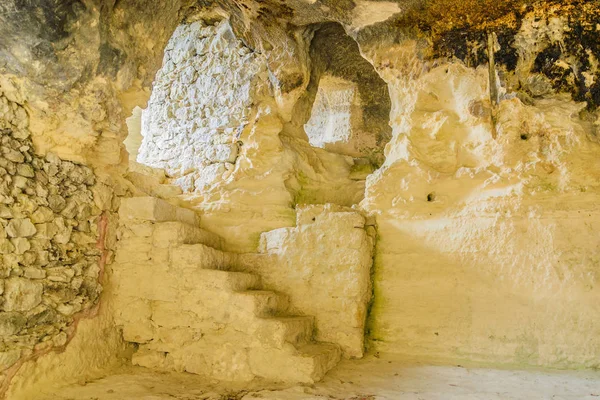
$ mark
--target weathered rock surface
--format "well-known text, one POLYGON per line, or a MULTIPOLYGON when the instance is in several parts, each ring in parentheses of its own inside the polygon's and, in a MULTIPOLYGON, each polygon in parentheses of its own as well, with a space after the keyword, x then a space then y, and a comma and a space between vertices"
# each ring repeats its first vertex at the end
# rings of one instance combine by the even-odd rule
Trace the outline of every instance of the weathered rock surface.
POLYGON ((28 311, 39 305, 42 301, 43 286, 41 283, 21 278, 10 278, 5 280, 4 285, 5 286, 3 296, 4 300, 3 309, 8 312, 13 311, 28 311))
POLYGON ((12 355, 2 363, 3 368, 11 367, 20 357, 43 345, 53 344, 64 345, 59 338, 67 336, 74 321, 73 315, 96 305, 101 288, 98 281, 100 253, 96 246, 98 231, 97 222, 101 211, 95 204, 91 188, 96 184, 96 177, 90 168, 60 159, 50 153, 45 159, 35 154, 28 133, 28 116, 22 107, 0 95, 0 103, 5 105, 0 116, 0 148, 2 152, 0 159, 0 249, 0 274, 2 285, 0 296, 0 349, 12 355))
POLYGON ((212 26, 197 21, 191 24, 183 24, 178 27, 166 48, 162 67, 156 77, 148 107, 143 113, 143 140, 137 161, 147 165, 163 168, 189 191, 199 190, 216 183, 227 169, 231 169, 237 158, 240 134, 251 118, 251 104, 257 90, 264 90, 263 82, 268 80, 266 64, 262 58, 252 52, 235 37, 228 23, 224 21, 212 26))
MULTIPOLYGON (((8 367, 44 338, 62 344, 71 314, 93 303, 98 293, 93 251, 98 210, 112 207, 111 183, 92 189, 89 170, 65 159, 101 165, 105 173, 118 175, 124 164, 125 118, 134 106, 144 106, 169 37, 182 21, 181 42, 165 55, 164 71, 179 82, 172 90, 156 91, 153 100, 179 103, 157 117, 170 137, 153 157, 172 170, 176 183, 196 197, 195 206, 204 213, 200 225, 218 230, 233 251, 255 251, 261 233, 296 224, 296 204, 329 202, 348 206, 357 204, 377 220, 379 242, 375 254, 375 293, 367 331, 374 347, 428 358, 563 367, 599 367, 597 241, 593 225, 598 209, 598 110, 600 87, 598 32, 600 9, 597 2, 577 0, 555 1, 434 0, 428 1, 296 0, 55 2, 47 4, 6 0, 0 6, 0 132, 0 241, 2 306, 12 309, 0 323, 8 338, 1 343, 0 364, 8 367), (363 181, 370 170, 365 162, 311 147, 302 129, 314 107, 303 102, 318 94, 314 44, 321 39, 324 50, 341 48, 354 39, 362 59, 338 52, 336 68, 320 72, 355 83, 359 92, 368 85, 358 75, 369 62, 377 73, 379 92, 389 94, 389 129, 380 121, 359 136, 377 156, 387 141, 380 168, 363 181), (199 38, 220 61, 206 69, 187 65, 189 60, 204 60, 186 36, 200 14, 211 37, 199 38), (205 106, 195 106, 198 84, 210 94, 205 106), (255 79, 248 87, 226 80, 235 74, 255 79), (227 82, 225 96, 206 72, 227 82), (188 136, 198 125, 208 129, 208 135, 188 136), (194 170, 176 161, 183 154, 194 170), (46 159, 35 156, 29 134, 37 149, 46 159), (339 34, 319 36, 329 27, 339 34)), ((169 285, 138 267, 124 282, 134 286, 143 275, 143 296, 178 295, 169 285)), ((289 358, 251 351, 239 372, 257 371, 270 359, 279 371, 287 369, 289 358)), ((171 367, 161 343, 139 354, 138 362, 171 367)), ((130 315, 136 340, 148 340, 148 313, 139 319, 130 315)), ((129 248, 132 257, 147 257, 154 244, 141 239, 129 248)), ((360 92, 363 116, 387 114, 388 107, 366 110, 371 90, 360 92)), ((197 371, 215 363, 187 359, 179 353, 187 368, 197 371)), ((182 263, 193 264, 197 252, 175 253, 182 263)), ((222 352, 235 361, 240 353, 223 345, 222 352)), ((344 101, 344 113, 351 113, 352 102, 344 101)), ((174 312, 162 310, 169 323, 174 312)), ((31 376, 46 375, 30 367, 31 376)), ((50 370, 53 361, 38 364, 50 370)), ((311 226, 302 225, 312 239, 311 226)), ((234 371, 230 364, 219 371, 234 371)))
POLYGON ((365 326, 368 306, 371 296, 371 273, 374 242, 374 227, 365 226, 365 218, 358 212, 348 208, 329 205, 297 206, 297 227, 278 229, 261 234, 260 255, 244 254, 238 260, 239 268, 262 275, 265 287, 281 291, 290 296, 291 303, 300 313, 314 316, 317 330, 317 340, 339 344, 346 357, 361 358, 365 351, 365 326))

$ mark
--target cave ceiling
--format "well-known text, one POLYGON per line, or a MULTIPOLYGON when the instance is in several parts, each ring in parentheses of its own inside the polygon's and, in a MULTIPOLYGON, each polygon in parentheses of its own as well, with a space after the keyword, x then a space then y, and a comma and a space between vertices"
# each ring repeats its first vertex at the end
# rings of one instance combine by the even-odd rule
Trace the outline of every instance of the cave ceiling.
POLYGON ((547 46, 546 51, 535 64, 533 72, 545 75, 555 88, 571 93, 576 101, 586 101, 595 108, 600 102, 600 78, 595 84, 584 86, 582 73, 592 69, 590 58, 600 59, 600 43, 597 39, 600 25, 600 3, 594 1, 568 0, 535 1, 529 0, 395 0, 386 1, 338 0, 176 0, 167 2, 158 0, 4 0, 0 5, 0 73, 26 77, 36 84, 62 92, 100 76, 119 80, 124 89, 136 79, 146 88, 150 85, 161 61, 163 48, 177 24, 194 14, 219 8, 230 18, 236 34, 250 47, 257 51, 274 53, 271 60, 284 91, 290 91, 301 85, 301 74, 281 59, 291 54, 302 64, 302 41, 309 41, 315 25, 338 21, 362 48, 396 42, 411 38, 421 41, 427 49, 422 56, 432 59, 456 57, 471 67, 487 63, 486 37, 492 31, 498 40, 497 63, 508 71, 515 70, 520 50, 514 39, 527 15, 535 14, 540 19, 561 15, 569 26, 560 46, 547 46), (568 71, 556 70, 555 61, 566 58, 575 67, 568 71))

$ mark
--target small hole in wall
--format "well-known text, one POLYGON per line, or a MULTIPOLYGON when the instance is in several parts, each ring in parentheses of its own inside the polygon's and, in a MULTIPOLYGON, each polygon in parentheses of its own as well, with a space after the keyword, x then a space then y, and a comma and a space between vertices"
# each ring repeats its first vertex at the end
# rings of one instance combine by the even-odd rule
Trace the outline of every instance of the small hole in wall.
POLYGON ((434 195, 436 194, 432 192, 427 195, 427 200, 428 202, 432 202, 435 201, 436 196, 434 195))
POLYGON ((316 221, 316 217, 314 217, 313 216, 312 221, 316 221))
POLYGON ((527 134, 521 134, 520 136, 521 140, 524 140, 525 141, 529 139, 529 135, 527 134))

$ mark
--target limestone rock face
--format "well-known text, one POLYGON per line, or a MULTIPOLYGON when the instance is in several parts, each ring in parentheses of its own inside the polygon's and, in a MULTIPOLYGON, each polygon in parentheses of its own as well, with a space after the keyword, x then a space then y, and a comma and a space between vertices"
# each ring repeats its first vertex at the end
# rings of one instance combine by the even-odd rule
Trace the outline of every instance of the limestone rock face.
POLYGON ((391 103, 387 85, 379 76, 371 64, 361 55, 361 51, 356 41, 337 23, 315 24, 314 34, 309 47, 310 64, 310 80, 305 94, 300 98, 295 106, 291 126, 305 124, 304 129, 312 144, 332 152, 358 157, 367 157, 374 165, 380 165, 383 161, 383 148, 391 137, 389 118, 391 103))
MULTIPOLYGON (((355 84, 335 77, 322 77, 319 83, 319 87, 313 108, 311 112, 311 117, 304 127, 309 138, 309 142, 314 146, 329 149, 344 148, 353 138, 358 140, 357 124, 362 118, 362 113, 359 106, 360 98, 355 84)), ((360 156, 355 148, 350 145, 348 151, 360 156)))
POLYGON ((276 90, 267 71, 269 58, 250 49, 234 36, 229 21, 222 21, 210 26, 199 21, 179 27, 167 48, 163 67, 159 72, 149 107, 144 113, 143 133, 144 139, 138 160, 155 167, 164 167, 170 176, 170 182, 193 194, 188 200, 206 215, 204 220, 218 233, 229 238, 230 249, 237 251, 255 251, 260 233, 275 228, 293 224, 294 216, 292 205, 296 202, 314 203, 333 202, 350 205, 361 200, 364 187, 364 179, 350 177, 356 162, 351 157, 335 154, 312 147, 289 132, 275 95, 276 90))
POLYGON ((143 113, 143 141, 138 158, 140 162, 150 166, 164 168, 168 174, 177 177, 178 182, 191 182, 185 188, 190 191, 199 190, 220 180, 225 171, 232 168, 238 155, 239 139, 242 131, 251 117, 251 103, 256 91, 263 89, 268 78, 265 61, 242 44, 234 35, 227 21, 223 21, 211 26, 198 21, 191 24, 183 24, 178 27, 166 48, 162 67, 156 77, 148 107, 143 113))
MULTIPOLYGON (((391 120, 395 135, 387 146, 384 166, 368 177, 366 195, 360 207, 376 215, 379 239, 375 259, 375 298, 372 309, 370 331, 378 348, 420 356, 570 367, 595 367, 598 344, 590 334, 597 331, 598 289, 594 263, 578 261, 592 259, 597 243, 591 228, 583 219, 594 220, 597 214, 599 145, 596 135, 598 112, 592 101, 584 102, 570 91, 540 84, 544 79, 530 75, 532 63, 547 56, 537 50, 559 42, 566 49, 567 36, 555 35, 549 31, 569 29, 558 15, 543 17, 541 9, 528 14, 514 36, 515 43, 526 43, 509 67, 505 53, 513 48, 501 38, 495 71, 491 65, 469 65, 453 60, 429 62, 420 43, 409 39, 392 46, 383 45, 365 46, 364 51, 390 86, 393 102, 391 120), (513 82, 529 77, 536 88, 518 89, 513 82), (533 36, 544 43, 530 48, 533 36), (531 19, 539 14, 540 18, 534 25, 531 19)), ((569 68, 558 59, 553 62, 569 68)))
MULTIPOLYGON (((157 76, 145 125, 152 130, 141 159, 169 170, 159 180, 182 187, 189 205, 202 213, 199 225, 226 238, 220 245, 232 253, 177 242, 197 231, 169 228, 157 234, 147 223, 129 227, 117 257, 122 269, 116 273, 117 315, 128 339, 141 345, 135 363, 168 370, 213 371, 228 378, 271 377, 288 370, 313 380, 315 360, 329 368, 339 354, 336 346, 290 354, 289 340, 302 343, 311 327, 310 317, 266 324, 235 318, 259 310, 273 312, 290 305, 280 297, 264 293, 250 298, 233 293, 257 284, 250 276, 183 279, 174 266, 211 265, 216 271, 245 258, 234 253, 255 251, 262 242, 267 274, 274 286, 287 285, 297 309, 307 309, 325 329, 317 333, 344 346, 347 355, 360 356, 362 324, 369 287, 364 279, 370 258, 368 226, 378 226, 373 268, 374 296, 367 322, 367 339, 374 348, 434 359, 597 369, 600 357, 597 240, 600 144, 598 140, 600 85, 598 34, 600 7, 596 1, 398 0, 285 0, 29 2, 6 0, 0 5, 0 313, 0 368, 9 367, 31 351, 65 343, 76 314, 95 305, 99 295, 99 212, 119 206, 112 194, 129 195, 119 187, 125 168, 125 117, 150 98, 151 82, 157 76), (368 215, 368 224, 347 209, 309 211, 297 205, 327 203, 353 207, 368 215), (217 333, 232 320, 248 331, 226 330, 227 340, 200 341, 203 331, 217 333), (314 148, 308 138, 326 138, 331 132, 352 142, 314 148), (348 84, 340 102, 326 87, 331 77, 348 84), (199 296, 211 312, 196 318, 199 296), (328 253, 345 264, 326 263, 328 253), (332 288, 317 292, 310 282, 332 288), (326 238, 328 227, 341 235, 326 238), (94 174, 84 163, 99 167, 94 174), (228 345, 240 341, 244 350, 228 345)), ((31 377, 48 376, 31 366, 31 377)), ((40 366, 52 370, 55 357, 40 366)), ((72 364, 82 364, 70 351, 72 364)), ((75 349, 86 350, 83 338, 75 349)))

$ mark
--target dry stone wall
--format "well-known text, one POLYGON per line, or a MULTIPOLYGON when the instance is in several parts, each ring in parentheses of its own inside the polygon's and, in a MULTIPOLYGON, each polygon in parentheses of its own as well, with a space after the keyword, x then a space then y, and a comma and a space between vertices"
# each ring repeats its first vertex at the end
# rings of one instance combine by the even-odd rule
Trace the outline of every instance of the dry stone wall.
POLYGON ((252 101, 256 91, 268 81, 265 62, 239 41, 233 34, 227 20, 211 26, 198 21, 190 24, 182 24, 177 28, 166 49, 162 67, 157 74, 148 107, 143 113, 143 141, 138 159, 143 164, 165 169, 187 191, 200 190, 218 180, 226 170, 232 169, 242 143, 239 138, 250 117, 252 101))
POLYGON ((28 116, 23 107, 0 96, 0 370, 4 370, 39 349, 65 345, 71 333, 75 314, 88 309, 97 303, 102 288, 99 283, 101 250, 98 246, 100 210, 94 202, 96 177, 89 167, 62 160, 50 153, 44 158, 35 154, 28 130, 28 116))

